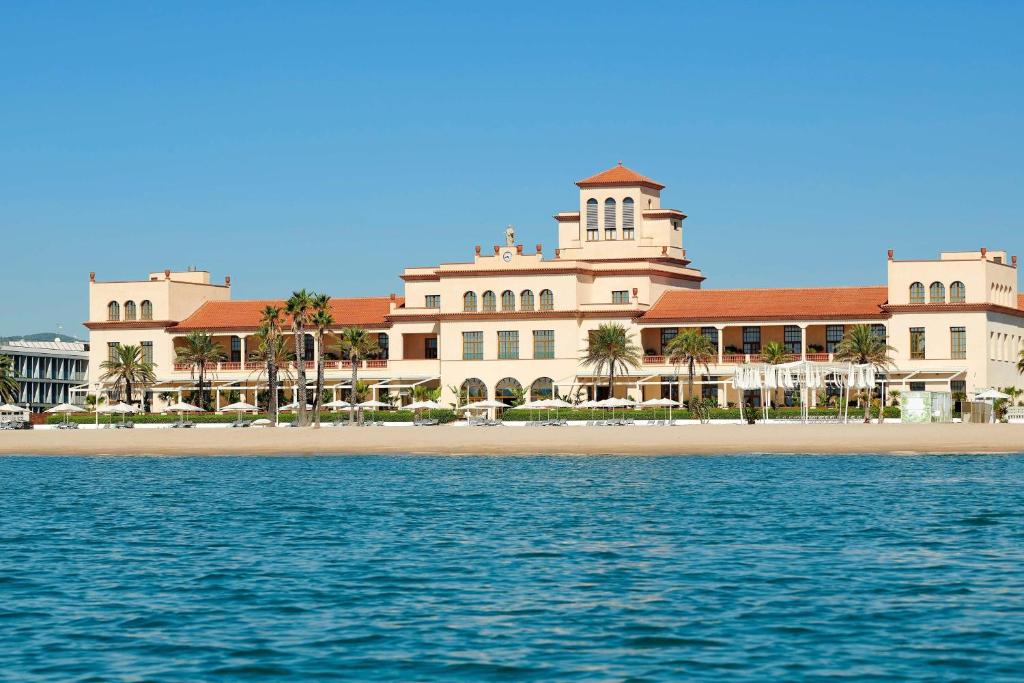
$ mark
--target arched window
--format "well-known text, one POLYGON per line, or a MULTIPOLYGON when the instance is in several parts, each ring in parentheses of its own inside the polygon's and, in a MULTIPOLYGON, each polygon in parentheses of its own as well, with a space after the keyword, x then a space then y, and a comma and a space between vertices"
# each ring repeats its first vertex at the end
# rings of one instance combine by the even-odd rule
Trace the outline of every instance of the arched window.
POLYGON ((540 311, 546 311, 553 310, 553 295, 552 291, 548 289, 545 289, 540 292, 540 311))
POLYGON ((913 282, 910 287, 910 304, 921 304, 925 303, 925 289, 923 284, 919 282, 913 282))
POLYGON ((606 198, 604 205, 604 226, 605 230, 604 237, 607 240, 613 240, 617 239, 616 210, 615 200, 611 198, 606 198))
POLYGON ((502 311, 515 311, 515 295, 511 290, 507 290, 502 293, 501 297, 502 311))
POLYGON ((966 300, 966 289, 964 283, 956 281, 950 285, 949 298, 950 303, 964 303, 966 300))
POLYGON ((530 401, 552 399, 554 394, 553 389, 553 380, 548 377, 541 377, 534 381, 531 386, 530 393, 530 401))
POLYGON ((634 200, 628 197, 623 200, 622 208, 623 220, 623 240, 634 240, 635 225, 634 220, 634 200))
POLYGON ((495 399, 505 403, 510 406, 513 401, 521 398, 523 394, 523 389, 521 384, 515 378, 507 377, 501 380, 496 384, 495 391, 495 399))
POLYGON ((939 282, 934 282, 930 285, 929 294, 930 303, 945 303, 945 287, 943 283, 939 282))
POLYGON ((596 199, 590 198, 586 204, 586 237, 587 241, 596 241, 599 239, 598 224, 598 203, 596 199))
POLYGON ((464 400, 468 403, 482 401, 487 399, 487 389, 485 384, 478 378, 469 378, 463 382, 460 388, 461 395, 460 400, 464 400))
POLYGON ((477 312, 477 295, 473 292, 465 292, 463 299, 464 299, 464 312, 477 312))
POLYGON ((152 304, 150 300, 145 300, 141 302, 141 320, 153 320, 153 313, 152 304))
POLYGON ((521 292, 520 299, 520 308, 524 311, 533 311, 535 304, 534 295, 531 290, 525 290, 521 292))
POLYGON ((108 304, 108 321, 120 321, 120 305, 117 301, 113 301, 108 304))
POLYGON ((494 312, 496 309, 496 297, 493 291, 487 290, 482 296, 482 310, 485 312, 494 312))
POLYGON ((136 305, 134 301, 129 300, 125 302, 124 306, 125 320, 128 321, 132 321, 136 320, 137 314, 137 310, 136 305))

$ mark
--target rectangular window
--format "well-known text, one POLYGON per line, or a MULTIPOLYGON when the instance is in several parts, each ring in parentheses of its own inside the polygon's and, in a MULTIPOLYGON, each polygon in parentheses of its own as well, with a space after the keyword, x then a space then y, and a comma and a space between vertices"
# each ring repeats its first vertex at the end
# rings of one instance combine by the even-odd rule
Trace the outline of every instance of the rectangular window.
POLYGON ((441 299, 440 295, 433 294, 435 295, 426 295, 425 300, 425 307, 429 309, 440 309, 441 305, 441 299))
POLYGON ((910 328, 910 355, 911 359, 925 359, 925 328, 917 327, 915 328, 910 328))
POLYGON ((498 359, 519 359, 518 331, 498 331, 498 359))
POLYGON ((717 328, 713 327, 702 327, 700 331, 701 335, 710 340, 714 345, 717 351, 719 344, 719 332, 717 328))
POLYGON ((743 345, 743 354, 753 354, 760 353, 761 349, 761 328, 758 326, 745 326, 742 331, 743 345))
MULTIPOLYGON (((717 384, 706 383, 701 386, 701 398, 714 400, 716 402, 718 401, 719 389, 719 385, 717 384)), ((709 382, 718 380, 718 377, 706 377, 705 380, 709 382)))
POLYGON ((142 341, 141 344, 143 359, 146 363, 153 364, 154 361, 153 344, 151 341, 142 341))
POLYGON ((230 362, 241 362, 241 339, 235 335, 230 338, 230 362))
POLYGON ((966 359, 966 331, 965 327, 950 327, 951 359, 966 359))
POLYGON ((629 304, 630 300, 628 290, 621 290, 617 291, 612 291, 612 304, 629 304))
POLYGON ((616 240, 616 232, 617 232, 615 228, 605 228, 605 240, 616 240))
POLYGON ((476 331, 474 332, 463 332, 463 360, 479 360, 483 358, 483 331, 476 331))
POLYGON ((424 341, 424 357, 427 359, 438 359, 438 341, 437 337, 427 337, 424 341))
POLYGON ((875 336, 883 340, 887 340, 887 333, 885 325, 881 324, 872 324, 871 329, 875 336))
POLYGON ((797 355, 802 353, 802 333, 800 327, 796 325, 786 325, 784 328, 784 343, 785 349, 788 354, 793 354, 797 355))
POLYGON ((534 342, 534 351, 533 355, 535 359, 552 359, 555 357, 554 338, 554 330, 536 330, 533 332, 534 342))
POLYGON ((957 395, 961 395, 966 396, 966 380, 952 380, 950 384, 950 390, 954 397, 954 400, 961 400, 956 398, 957 395))
POLYGON ((660 351, 662 354, 666 353, 667 348, 672 339, 678 335, 678 328, 661 328, 660 333, 660 351))
POLYGON ((826 325, 826 353, 835 353, 839 344, 843 339, 845 330, 843 325, 826 325))
POLYGON ((377 340, 378 351, 377 356, 380 359, 385 360, 389 358, 389 337, 387 333, 378 333, 377 340))
POLYGON ((303 360, 308 361, 312 361, 315 355, 314 353, 315 341, 313 335, 305 335, 304 340, 304 356, 303 360))
POLYGON ((117 354, 117 350, 120 345, 118 342, 108 342, 108 360, 115 361, 117 354))
POLYGON ((913 381, 909 383, 910 391, 926 391, 926 383, 919 381, 913 381))
POLYGON ((598 241, 598 236, 599 234, 597 228, 590 229, 588 228, 586 232, 587 237, 587 241, 598 241))

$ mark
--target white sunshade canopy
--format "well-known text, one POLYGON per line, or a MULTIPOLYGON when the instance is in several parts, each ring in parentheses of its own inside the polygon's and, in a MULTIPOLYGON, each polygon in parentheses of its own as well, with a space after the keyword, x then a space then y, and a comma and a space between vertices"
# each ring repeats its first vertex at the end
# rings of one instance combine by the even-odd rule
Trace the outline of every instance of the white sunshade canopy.
POLYGON ((655 399, 649 399, 639 404, 643 406, 660 407, 675 407, 681 405, 677 401, 667 398, 657 398, 655 399))
POLYGON ((446 407, 434 401, 429 400, 425 401, 415 402, 403 407, 406 410, 436 410, 443 409, 446 407))
POLYGON ((479 409, 502 408, 508 408, 507 404, 499 401, 491 400, 484 400, 469 404, 466 408, 469 409, 479 409))
POLYGON ((17 413, 28 412, 28 410, 19 406, 12 404, 4 404, 0 406, 0 413, 17 413))
POLYGON ((991 400, 1010 399, 1011 397, 1007 394, 992 388, 989 388, 977 394, 974 398, 984 400, 991 400))
MULTIPOLYGON (((297 410, 299 405, 297 401, 280 407, 279 410, 297 410)), ((310 404, 306 404, 306 410, 312 410, 313 406, 310 404)))
POLYGON ((548 407, 557 409, 560 408, 573 408, 572 404, 566 401, 556 398, 551 399, 547 399, 546 402, 548 407))
POLYGON ((617 398, 613 397, 600 401, 596 404, 598 407, 615 408, 620 408, 629 407, 635 405, 635 402, 631 400, 622 398, 617 398))
POLYGON ((344 408, 351 407, 351 404, 348 402, 340 399, 325 403, 322 407, 329 408, 344 408))
POLYGON ((83 408, 72 404, 62 403, 51 408, 45 411, 47 413, 64 413, 85 412, 83 408))
POLYGON ((135 408, 123 402, 119 402, 119 403, 103 408, 99 411, 104 413, 125 414, 131 414, 137 412, 135 408))
POLYGON ((530 410, 539 409, 544 409, 552 407, 550 399, 541 399, 539 400, 526 402, 516 407, 516 409, 526 409, 530 410))
POLYGON ((236 411, 240 412, 251 411, 257 411, 259 407, 245 402, 236 402, 223 407, 219 410, 224 411, 236 411))
POLYGON ((588 400, 579 404, 579 407, 584 408, 595 408, 602 407, 598 401, 592 400, 588 400))
POLYGON ((358 407, 363 408, 374 408, 376 407, 389 408, 390 404, 379 401, 373 400, 369 400, 358 404, 358 407))
POLYGON ((177 402, 166 407, 164 412, 203 412, 203 409, 191 404, 183 402, 177 402))

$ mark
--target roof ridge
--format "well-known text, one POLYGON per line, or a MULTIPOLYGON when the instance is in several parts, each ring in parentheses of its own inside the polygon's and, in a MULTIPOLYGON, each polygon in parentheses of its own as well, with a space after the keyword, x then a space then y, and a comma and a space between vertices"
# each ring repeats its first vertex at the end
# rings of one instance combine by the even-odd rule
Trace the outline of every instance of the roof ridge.
POLYGON ((720 288, 682 289, 667 291, 663 294, 691 293, 710 292, 745 292, 768 291, 774 292, 787 291, 823 290, 846 289, 870 289, 883 288, 887 289, 887 285, 824 285, 822 286, 792 287, 754 287, 720 288))

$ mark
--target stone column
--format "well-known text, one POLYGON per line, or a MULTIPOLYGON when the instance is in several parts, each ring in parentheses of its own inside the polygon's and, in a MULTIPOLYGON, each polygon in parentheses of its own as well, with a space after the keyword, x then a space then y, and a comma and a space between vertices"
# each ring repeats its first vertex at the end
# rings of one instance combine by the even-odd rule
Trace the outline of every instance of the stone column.
POLYGON ((806 361, 807 357, 807 324, 800 324, 801 336, 801 360, 806 361))
POLYGON ((723 362, 724 334, 725 325, 716 325, 715 328, 717 331, 717 335, 718 339, 717 341, 718 363, 720 366, 723 362))

